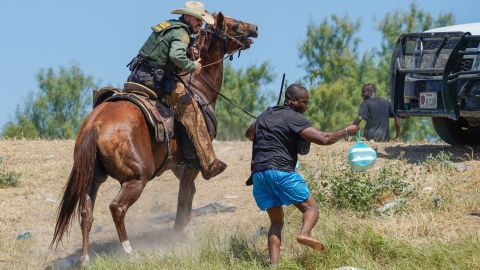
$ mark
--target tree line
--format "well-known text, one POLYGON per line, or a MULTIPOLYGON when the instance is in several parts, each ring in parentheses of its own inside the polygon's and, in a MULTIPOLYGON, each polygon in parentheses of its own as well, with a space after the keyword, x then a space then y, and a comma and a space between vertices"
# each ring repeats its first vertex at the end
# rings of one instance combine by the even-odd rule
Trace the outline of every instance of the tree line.
MULTIPOLYGON (((306 36, 299 46, 299 55, 307 75, 297 81, 306 85, 310 92, 309 108, 306 112, 306 116, 314 125, 323 130, 336 130, 353 121, 357 114, 359 105, 362 100, 360 94, 361 86, 366 83, 376 83, 378 96, 388 98, 390 60, 392 51, 400 34, 410 32, 421 32, 431 28, 453 24, 455 20, 453 13, 440 14, 436 17, 412 3, 407 11, 399 10, 387 13, 376 23, 376 30, 381 33, 381 43, 375 47, 360 53, 359 47, 362 41, 358 35, 361 25, 360 20, 333 15, 318 23, 312 22, 308 23, 306 36)), ((77 63, 67 67, 41 69, 37 75, 38 89, 22 106, 17 107, 13 120, 5 123, 1 135, 6 138, 74 138, 81 124, 91 107, 91 92, 98 88, 92 76, 84 74, 77 63)), ((229 64, 225 65, 222 93, 242 105, 245 110, 258 114, 275 101, 278 93, 265 90, 276 75, 267 61, 258 65, 251 65, 245 68, 236 69, 229 64)), ((217 138, 221 140, 236 140, 243 139, 244 131, 252 120, 247 115, 224 99, 219 98, 216 107, 219 128, 217 138)), ((402 120, 402 140, 423 140, 437 137, 429 118, 411 118, 402 120)))

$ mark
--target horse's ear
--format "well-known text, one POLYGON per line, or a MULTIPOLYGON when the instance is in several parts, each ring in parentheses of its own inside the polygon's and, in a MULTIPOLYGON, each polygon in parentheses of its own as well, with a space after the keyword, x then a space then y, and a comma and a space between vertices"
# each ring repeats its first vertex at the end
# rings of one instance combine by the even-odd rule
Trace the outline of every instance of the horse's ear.
POLYGON ((223 30, 224 26, 224 14, 223 16, 222 12, 217 13, 219 14, 214 14, 216 15, 215 18, 215 25, 217 29, 223 30))

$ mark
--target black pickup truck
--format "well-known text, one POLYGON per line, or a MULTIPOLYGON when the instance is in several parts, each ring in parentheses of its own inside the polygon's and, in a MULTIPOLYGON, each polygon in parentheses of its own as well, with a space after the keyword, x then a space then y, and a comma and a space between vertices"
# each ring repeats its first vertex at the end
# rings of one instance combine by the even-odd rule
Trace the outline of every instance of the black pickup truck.
POLYGON ((400 117, 428 116, 432 118, 433 125, 438 135, 446 142, 453 145, 480 145, 480 23, 472 23, 432 29, 421 33, 409 33, 401 35, 397 42, 392 55, 390 73, 390 94, 395 113, 400 117))

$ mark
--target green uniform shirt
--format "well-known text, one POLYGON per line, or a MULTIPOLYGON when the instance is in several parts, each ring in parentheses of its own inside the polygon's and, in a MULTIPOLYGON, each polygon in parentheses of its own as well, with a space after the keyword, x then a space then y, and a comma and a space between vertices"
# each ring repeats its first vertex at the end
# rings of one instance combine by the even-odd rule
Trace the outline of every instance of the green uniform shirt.
POLYGON ((195 65, 193 61, 187 57, 187 49, 190 42, 190 37, 191 33, 188 25, 179 20, 168 20, 170 21, 165 21, 152 27, 153 32, 139 51, 139 55, 143 58, 150 61, 151 67, 154 69, 162 69, 178 73, 182 70, 185 70, 191 73, 195 70, 195 65))

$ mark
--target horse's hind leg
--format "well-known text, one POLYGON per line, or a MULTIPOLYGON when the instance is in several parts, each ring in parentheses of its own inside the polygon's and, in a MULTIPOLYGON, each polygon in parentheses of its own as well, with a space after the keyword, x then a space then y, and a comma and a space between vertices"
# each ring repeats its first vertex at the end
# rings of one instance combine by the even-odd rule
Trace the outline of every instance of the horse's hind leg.
POLYGON ((193 197, 196 191, 194 180, 198 176, 199 170, 185 166, 181 173, 174 173, 178 176, 180 175, 179 179, 180 179, 178 198, 177 209, 174 228, 177 230, 183 230, 186 225, 190 222, 191 216, 193 197))
POLYGON ((130 206, 138 199, 142 192, 147 182, 143 180, 131 180, 121 184, 121 188, 119 192, 110 205, 111 214, 116 227, 119 238, 125 252, 129 254, 133 251, 129 242, 125 227, 124 219, 127 211, 130 206))
POLYGON ((93 182, 90 188, 89 192, 85 197, 85 198, 81 203, 81 227, 83 239, 81 262, 82 265, 86 265, 89 261, 88 251, 89 243, 89 235, 93 222, 93 210, 95 202, 98 189, 102 183, 106 180, 107 176, 104 174, 100 175, 96 174, 94 177, 93 182))

